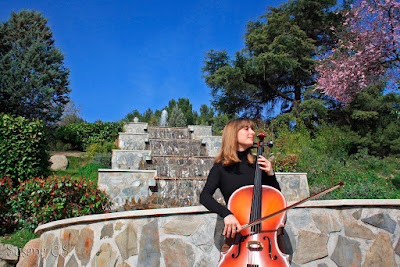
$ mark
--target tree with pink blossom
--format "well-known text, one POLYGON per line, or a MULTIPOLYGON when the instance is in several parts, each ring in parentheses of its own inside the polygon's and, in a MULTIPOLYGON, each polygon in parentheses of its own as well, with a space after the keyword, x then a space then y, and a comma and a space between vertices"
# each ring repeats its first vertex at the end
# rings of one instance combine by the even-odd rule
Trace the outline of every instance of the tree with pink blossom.
POLYGON ((341 28, 333 28, 338 38, 337 46, 329 51, 321 58, 317 67, 318 77, 318 82, 316 88, 327 95, 346 105, 353 100, 356 95, 364 88, 385 78, 389 87, 398 87, 400 70, 400 2, 397 0, 356 0, 353 6, 349 9, 343 9, 344 22, 341 28))

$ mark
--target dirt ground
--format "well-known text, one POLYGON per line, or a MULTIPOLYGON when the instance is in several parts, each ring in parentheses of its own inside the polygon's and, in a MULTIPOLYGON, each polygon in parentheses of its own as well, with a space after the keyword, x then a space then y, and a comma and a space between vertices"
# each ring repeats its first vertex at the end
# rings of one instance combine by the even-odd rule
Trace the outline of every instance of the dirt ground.
POLYGON ((63 155, 73 157, 83 157, 87 156, 87 154, 86 152, 76 151, 49 151, 50 156, 57 155, 63 155))

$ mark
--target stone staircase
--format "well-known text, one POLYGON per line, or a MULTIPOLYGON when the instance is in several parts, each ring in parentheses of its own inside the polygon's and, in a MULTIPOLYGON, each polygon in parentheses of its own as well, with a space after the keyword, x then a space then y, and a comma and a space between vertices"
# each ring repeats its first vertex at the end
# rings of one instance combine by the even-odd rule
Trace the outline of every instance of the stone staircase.
POLYGON ((200 126, 196 125, 185 128, 159 127, 149 127, 147 123, 128 123, 124 125, 124 132, 119 134, 119 149, 112 151, 112 169, 99 169, 99 187, 107 192, 111 197, 114 204, 112 210, 132 209, 158 207, 173 207, 198 205, 199 195, 203 187, 214 159, 220 148, 221 142, 221 137, 212 135, 210 126, 200 126))

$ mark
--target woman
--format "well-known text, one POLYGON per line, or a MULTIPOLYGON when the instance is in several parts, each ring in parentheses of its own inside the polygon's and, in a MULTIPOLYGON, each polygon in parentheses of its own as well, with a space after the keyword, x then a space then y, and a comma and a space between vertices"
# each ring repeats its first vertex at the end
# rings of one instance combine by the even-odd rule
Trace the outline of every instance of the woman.
MULTIPOLYGON (((241 226, 239 222, 232 213, 227 208, 216 201, 213 197, 215 190, 219 188, 224 197, 226 203, 228 203, 229 198, 235 190, 243 186, 254 184, 255 164, 255 158, 251 153, 251 148, 254 143, 254 137, 255 133, 253 129, 254 123, 247 119, 235 119, 228 122, 224 128, 222 138, 221 151, 214 161, 214 165, 210 171, 207 181, 200 196, 200 202, 209 210, 216 213, 223 218, 225 226, 223 233, 228 238, 233 238, 237 232, 241 231, 241 226)), ((262 179, 263 185, 268 185, 280 189, 270 162, 262 156, 258 157, 257 162, 263 172, 262 179)))

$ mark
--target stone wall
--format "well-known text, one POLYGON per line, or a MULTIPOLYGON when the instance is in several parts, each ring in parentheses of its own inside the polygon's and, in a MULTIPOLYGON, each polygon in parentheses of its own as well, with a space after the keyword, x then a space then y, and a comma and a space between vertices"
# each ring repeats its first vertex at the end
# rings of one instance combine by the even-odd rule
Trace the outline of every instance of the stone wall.
MULTIPOLYGON (((162 168, 163 164, 159 164, 158 170, 150 170, 106 169, 99 169, 99 188, 106 191, 109 195, 113 202, 112 210, 135 209, 143 209, 143 205, 135 207, 132 203, 139 201, 144 205, 153 204, 162 207, 182 207, 199 205, 199 197, 206 180, 206 176, 211 167, 203 167, 213 162, 204 162, 198 166, 193 163, 191 167, 184 164, 178 164, 174 167, 173 162, 179 160, 179 158, 169 158, 168 164, 168 168, 162 168), (166 176, 156 176, 161 174, 166 176)), ((309 196, 309 193, 306 173, 276 173, 277 180, 280 185, 283 194, 288 201, 298 201, 309 196)), ((224 203, 221 193, 217 191, 215 197, 219 202, 224 203)))
MULTIPOLYGON (((158 203, 165 207, 170 207, 174 206, 177 207, 199 205, 199 197, 206 181, 206 177, 201 177, 197 179, 193 178, 189 179, 169 179, 157 178, 157 188, 155 194, 159 200, 158 203)), ((309 196, 307 177, 306 173, 276 173, 277 180, 280 185, 282 193, 285 197, 287 201, 299 201, 309 196)), ((218 189, 214 196, 220 203, 224 203, 222 194, 221 194, 218 189)))
POLYGON ((281 192, 285 197, 288 202, 293 202, 299 201, 310 196, 308 182, 307 177, 307 173, 288 173, 278 172, 274 174, 281 188, 281 192))
POLYGON ((285 229, 287 248, 291 255, 291 266, 400 266, 400 234, 399 221, 400 215, 399 200, 347 200, 348 204, 353 204, 337 207, 343 200, 334 201, 317 201, 309 203, 309 208, 294 209, 287 213, 287 221, 285 229), (396 203, 392 207, 389 202, 396 203))
MULTIPOLYGON (((42 253, 38 261, 38 266, 163 266, 216 266, 219 259, 219 249, 223 241, 221 237, 223 222, 214 214, 208 213, 202 206, 195 207, 145 210, 86 216, 54 222, 40 226, 35 231, 40 234, 40 249, 42 253)), ((330 201, 310 201, 297 208, 290 210, 287 214, 287 220, 282 237, 286 253, 290 255, 291 266, 400 266, 400 230, 399 226, 400 210, 400 200, 332 200, 330 201)))

